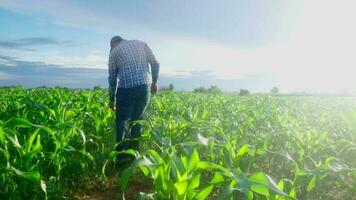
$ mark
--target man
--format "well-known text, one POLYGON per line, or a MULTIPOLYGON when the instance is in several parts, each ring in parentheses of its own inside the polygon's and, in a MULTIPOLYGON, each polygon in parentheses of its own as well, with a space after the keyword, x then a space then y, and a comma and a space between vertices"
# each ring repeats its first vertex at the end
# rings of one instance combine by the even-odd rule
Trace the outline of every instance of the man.
MULTIPOLYGON (((116 36, 111 39, 111 47, 108 66, 109 68, 109 89, 110 101, 109 105, 112 110, 116 111, 116 142, 118 143, 117 150, 120 151, 130 149, 138 150, 139 146, 137 139, 141 134, 142 125, 133 122, 143 119, 143 115, 149 101, 151 91, 152 95, 158 91, 157 83, 159 72, 159 65, 152 51, 145 42, 134 40, 123 40, 120 36, 116 36), (115 97, 116 99, 116 109, 115 106, 115 97)), ((134 159, 133 155, 119 153, 118 158, 120 163, 126 163, 134 159)))

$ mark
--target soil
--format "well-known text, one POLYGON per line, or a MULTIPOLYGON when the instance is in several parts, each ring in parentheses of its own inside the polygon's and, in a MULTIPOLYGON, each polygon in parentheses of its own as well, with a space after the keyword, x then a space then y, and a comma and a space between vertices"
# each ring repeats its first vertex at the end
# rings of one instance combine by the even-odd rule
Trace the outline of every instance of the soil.
POLYGON ((82 192, 81 194, 76 194, 73 199, 80 200, 124 200, 122 199, 128 200, 132 200, 136 199, 140 192, 150 193, 148 192, 152 191, 152 181, 146 178, 137 178, 137 177, 132 180, 129 181, 128 187, 125 192, 124 194, 120 191, 120 187, 118 181, 118 177, 116 176, 108 177, 107 186, 105 189, 100 190, 96 189, 96 190, 82 192))

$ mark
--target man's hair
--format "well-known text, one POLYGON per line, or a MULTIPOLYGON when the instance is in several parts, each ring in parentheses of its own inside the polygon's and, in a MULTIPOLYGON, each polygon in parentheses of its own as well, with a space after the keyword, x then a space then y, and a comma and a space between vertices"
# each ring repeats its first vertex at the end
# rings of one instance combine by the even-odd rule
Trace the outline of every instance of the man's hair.
POLYGON ((113 37, 112 38, 110 44, 112 44, 116 42, 119 42, 123 40, 123 38, 119 36, 115 36, 113 37))

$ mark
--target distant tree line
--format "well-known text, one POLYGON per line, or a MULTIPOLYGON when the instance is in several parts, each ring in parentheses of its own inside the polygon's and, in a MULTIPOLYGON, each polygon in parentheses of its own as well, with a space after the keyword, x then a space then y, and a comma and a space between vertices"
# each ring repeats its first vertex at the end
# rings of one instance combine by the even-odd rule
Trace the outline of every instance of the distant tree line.
POLYGON ((171 83, 167 86, 164 86, 160 88, 160 91, 174 91, 175 88, 174 87, 173 83, 171 83))
MULTIPOLYGON (((193 90, 196 93, 207 93, 222 94, 223 92, 218 86, 214 85, 208 88, 202 87, 197 88, 193 90)), ((250 95, 250 91, 246 89, 240 89, 239 93, 238 94, 242 96, 245 96, 250 95)), ((277 87, 273 87, 270 92, 272 94, 279 94, 279 88, 277 87)))
POLYGON ((279 92, 279 88, 277 87, 273 87, 270 92, 272 94, 278 94, 279 92))
MULTIPOLYGON (((224 92, 216 85, 212 85, 212 86, 205 88, 207 87, 199 87, 194 89, 193 92, 196 93, 202 93, 219 94, 223 94, 224 92)), ((175 88, 172 82, 168 86, 164 86, 159 89, 162 91, 173 91, 176 89, 175 88)), ((241 90, 237 93, 240 95, 243 96, 251 95, 250 94, 249 90, 245 89, 239 89, 241 90)), ((279 88, 277 87, 273 87, 270 91, 271 94, 279 94, 279 88)), ((17 86, 15 85, 13 86, 0 86, 0 88, 5 88, 3 89, 10 88, 22 87, 21 85, 17 86)), ((78 88, 69 88, 65 87, 55 86, 54 88, 73 89, 80 89, 78 88)), ((99 85, 93 87, 94 90, 99 89, 104 89, 99 85)), ((44 86, 41 86, 37 87, 34 88, 53 88, 51 87, 44 86)), ((301 95, 307 95, 304 93, 302 94, 298 94, 301 95)), ((234 92, 235 94, 238 92, 234 92)))
POLYGON ((214 85, 212 86, 208 87, 210 88, 201 87, 194 89, 194 93, 203 93, 218 94, 222 94, 223 92, 218 86, 214 85))
POLYGON ((240 88, 240 93, 238 93, 242 96, 246 96, 250 94, 249 90, 241 89, 240 88))

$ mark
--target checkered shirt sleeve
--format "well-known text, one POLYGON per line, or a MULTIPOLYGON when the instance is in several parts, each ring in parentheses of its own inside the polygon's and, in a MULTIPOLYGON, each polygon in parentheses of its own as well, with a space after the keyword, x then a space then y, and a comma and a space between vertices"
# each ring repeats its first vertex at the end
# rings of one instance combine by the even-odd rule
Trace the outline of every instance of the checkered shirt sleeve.
POLYGON ((146 43, 145 47, 145 51, 147 56, 147 59, 151 66, 152 74, 152 79, 153 83, 157 83, 159 72, 159 64, 156 59, 152 51, 146 43))

